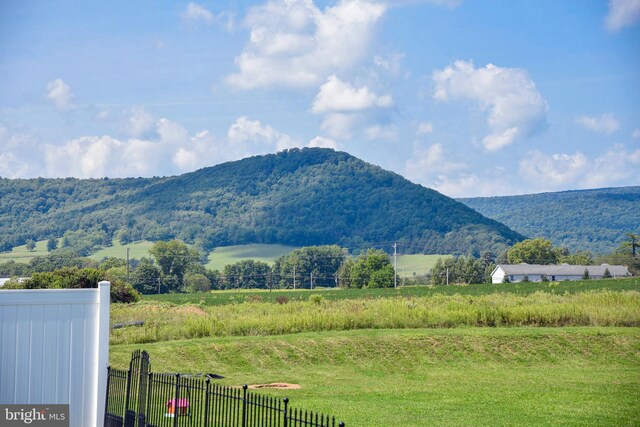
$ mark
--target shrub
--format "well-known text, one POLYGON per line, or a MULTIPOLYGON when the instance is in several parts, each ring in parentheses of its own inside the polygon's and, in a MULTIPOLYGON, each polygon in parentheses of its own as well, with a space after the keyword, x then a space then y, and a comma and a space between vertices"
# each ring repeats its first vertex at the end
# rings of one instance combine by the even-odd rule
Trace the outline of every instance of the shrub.
POLYGON ((8 288, 5 284, 6 289, 71 289, 96 288, 100 281, 106 280, 111 282, 111 288, 110 295, 111 302, 119 302, 128 303, 135 302, 140 300, 140 295, 131 285, 116 278, 109 276, 106 272, 92 268, 76 269, 78 268, 65 268, 45 273, 36 273, 29 279, 21 283, 14 281, 8 288))
POLYGON ((320 304, 324 301, 324 297, 323 296, 318 294, 314 294, 309 297, 309 301, 315 304, 320 304))

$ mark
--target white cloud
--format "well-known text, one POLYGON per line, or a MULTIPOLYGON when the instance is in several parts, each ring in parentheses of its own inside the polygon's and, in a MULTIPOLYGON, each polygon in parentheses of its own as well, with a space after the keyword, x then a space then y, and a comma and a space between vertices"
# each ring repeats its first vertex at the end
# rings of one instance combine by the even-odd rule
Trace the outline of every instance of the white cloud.
POLYGON ((243 89, 274 86, 303 87, 318 85, 330 75, 340 71, 348 70, 360 62, 367 54, 376 24, 385 12, 385 5, 365 0, 341 0, 334 6, 328 7, 323 11, 317 8, 311 0, 272 0, 261 6, 252 8, 246 18, 245 23, 250 29, 250 40, 235 61, 239 71, 227 77, 227 82, 232 86, 243 89))
POLYGON ((146 132, 147 136, 143 138, 133 136, 127 139, 119 139, 108 135, 100 136, 84 136, 68 141, 61 145, 46 144, 43 155, 43 160, 46 176, 55 177, 70 176, 82 178, 148 176, 163 174, 167 175, 191 171, 197 168, 213 165, 227 160, 236 159, 236 153, 220 144, 205 130, 198 132, 193 136, 180 124, 164 118, 154 121, 154 132, 146 132))
POLYGON ((598 133, 611 134, 617 130, 620 126, 618 120, 610 113, 606 113, 601 116, 597 117, 579 116, 581 117, 576 118, 575 122, 580 125, 587 129, 598 133))
POLYGON ((47 85, 47 98, 52 102, 56 109, 63 111, 73 110, 76 107, 73 102, 73 94, 70 86, 61 79, 54 79, 56 80, 49 81, 47 85))
POLYGON ((426 135, 432 133, 433 131, 433 124, 429 122, 423 122, 418 125, 418 129, 416 133, 418 136, 422 135, 426 135))
POLYGON ((450 197, 480 197, 487 196, 504 195, 517 193, 505 175, 504 170, 495 169, 487 174, 480 176, 474 173, 460 173, 451 175, 443 174, 438 175, 426 185, 450 197))
POLYGON ((433 73, 433 79, 436 84, 434 98, 441 101, 448 101, 454 99, 470 99, 478 102, 480 109, 487 112, 487 123, 490 133, 484 137, 483 144, 488 151, 494 151, 513 143, 518 139, 530 137, 544 127, 548 108, 546 103, 525 70, 510 68, 504 68, 489 64, 483 68, 475 68, 472 62, 456 61, 453 65, 433 73))
POLYGON ((30 135, 20 132, 14 131, 0 124, 0 177, 11 178, 28 178, 36 176, 44 176, 42 169, 42 163, 39 158, 40 150, 36 140, 30 135))
POLYGON ((524 178, 527 188, 536 188, 543 191, 551 191, 572 188, 592 188, 612 186, 629 185, 634 182, 640 182, 640 149, 632 150, 627 150, 624 145, 616 144, 611 147, 603 154, 591 160, 578 151, 574 154, 557 154, 547 155, 537 151, 530 152, 525 159, 520 160, 520 175, 524 178))
POLYGON ((188 132, 181 124, 172 121, 165 118, 161 118, 157 123, 156 128, 158 134, 161 141, 170 145, 178 145, 183 143, 188 140, 189 136, 188 132))
POLYGON ((141 107, 133 107, 126 112, 128 115, 125 130, 130 136, 136 137, 140 137, 154 130, 156 126, 156 120, 151 114, 147 112, 141 107))
POLYGON ((635 129, 632 133, 632 138, 637 139, 639 139, 640 137, 640 129, 635 129))
POLYGON ((357 125, 361 118, 353 114, 330 113, 325 116, 321 125, 321 129, 333 138, 340 139, 350 139, 352 136, 353 128, 357 125))
MULTIPOLYGON (((226 28, 227 31, 232 31, 235 25, 235 18, 234 14, 224 11, 216 15, 202 5, 192 2, 191 1, 180 14, 182 21, 192 27, 197 27, 200 23, 204 23, 206 25, 210 25, 215 23, 226 28)), ((157 47, 161 48, 165 46, 161 41, 157 47)))
POLYGON ((405 172, 408 177, 421 181, 439 174, 449 173, 466 169, 467 165, 461 161, 454 161, 451 155, 445 154, 443 144, 437 143, 424 148, 418 145, 414 145, 413 153, 411 157, 406 163, 405 172))
MULTIPOLYGON (((483 184, 480 178, 475 174, 461 174, 454 178, 451 178, 443 174, 438 176, 431 186, 433 188, 441 193, 451 197, 472 197, 486 195, 481 189, 483 184)), ((492 191, 496 191, 495 187, 492 191)))
POLYGON ((388 73, 393 77, 399 76, 402 69, 401 64, 405 56, 404 54, 400 53, 396 53, 387 57, 383 57, 378 55, 374 56, 373 61, 374 64, 388 73))
POLYGON ((519 172, 525 181, 532 186, 548 190, 553 190, 559 188, 563 188, 579 180, 590 168, 589 162, 586 156, 579 152, 572 154, 557 154, 547 155, 539 151, 535 150, 528 153, 526 158, 522 159, 519 163, 519 172))
POLYGON ((119 172, 123 169, 131 170, 131 160, 122 155, 124 143, 109 136, 98 137, 94 136, 86 136, 69 141, 60 147, 49 144, 45 146, 45 160, 47 167, 47 175, 59 177, 74 177, 85 178, 111 176, 122 176, 119 172))
POLYGON ((243 145, 247 143, 259 144, 268 150, 274 148, 278 151, 300 145, 288 135, 277 131, 267 124, 263 125, 259 120, 251 120, 244 116, 237 119, 235 123, 230 126, 227 134, 230 143, 237 145, 243 145))
POLYGON ((214 19, 214 15, 209 10, 202 6, 194 2, 190 2, 187 6, 185 10, 181 13, 181 17, 186 21, 195 22, 204 22, 208 24, 213 23, 214 19))
POLYGON ((337 142, 331 139, 319 136, 314 137, 311 141, 310 140, 307 146, 310 147, 327 148, 331 148, 335 150, 339 149, 339 146, 337 142))
POLYGON ((640 149, 633 151, 628 151, 622 144, 616 144, 600 157, 596 158, 590 172, 585 176, 584 184, 588 187, 596 187, 626 185, 630 182, 640 183, 640 149))
POLYGON ((397 126, 393 125, 383 126, 379 125, 375 125, 369 127, 365 129, 365 135, 367 139, 372 140, 377 140, 396 141, 398 138, 398 130, 397 126))
POLYGON ((104 110, 100 110, 96 115, 95 113, 94 119, 100 122, 102 122, 106 121, 110 118, 111 114, 111 113, 110 109, 102 109, 104 110))
POLYGON ((215 138, 206 130, 202 130, 190 139, 190 143, 177 149, 174 153, 172 159, 173 163, 182 171, 192 171, 204 167, 212 165, 226 159, 224 153, 220 150, 220 146, 216 143, 215 138))
POLYGON ((640 0, 609 0, 609 12, 605 19, 605 27, 612 32, 616 32, 625 27, 630 26, 640 21, 640 0))
POLYGON ((384 95, 380 96, 370 91, 368 87, 354 88, 348 83, 342 81, 334 75, 328 78, 327 82, 320 87, 320 90, 315 99, 312 108, 313 113, 323 113, 331 111, 345 112, 365 110, 374 107, 389 107, 393 105, 393 98, 389 95, 384 95))

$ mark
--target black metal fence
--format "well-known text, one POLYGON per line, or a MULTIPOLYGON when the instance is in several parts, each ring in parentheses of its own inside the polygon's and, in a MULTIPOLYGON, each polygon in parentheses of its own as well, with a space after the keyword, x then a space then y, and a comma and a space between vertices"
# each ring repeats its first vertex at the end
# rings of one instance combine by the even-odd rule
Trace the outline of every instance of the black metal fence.
POLYGON ((107 392, 105 416, 105 427, 315 427, 345 427, 343 422, 336 423, 335 417, 289 407, 288 398, 281 399, 250 392, 245 384, 242 388, 222 386, 212 383, 210 379, 194 378, 173 374, 151 373, 148 353, 138 350, 133 353, 128 371, 108 368, 107 392))

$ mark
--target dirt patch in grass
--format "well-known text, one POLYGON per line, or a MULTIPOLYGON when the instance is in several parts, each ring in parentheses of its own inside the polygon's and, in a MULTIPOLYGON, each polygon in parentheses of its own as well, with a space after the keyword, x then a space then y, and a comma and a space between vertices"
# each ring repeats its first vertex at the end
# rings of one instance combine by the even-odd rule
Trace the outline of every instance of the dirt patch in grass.
POLYGON ((205 310, 200 307, 192 305, 185 305, 177 308, 177 312, 180 314, 187 314, 187 315, 191 314, 199 316, 205 316, 208 314, 205 310))
POLYGON ((301 386, 297 384, 283 383, 271 383, 267 384, 263 384, 249 385, 248 388, 251 389, 272 388, 283 389, 293 390, 294 389, 299 389, 302 387, 301 386))

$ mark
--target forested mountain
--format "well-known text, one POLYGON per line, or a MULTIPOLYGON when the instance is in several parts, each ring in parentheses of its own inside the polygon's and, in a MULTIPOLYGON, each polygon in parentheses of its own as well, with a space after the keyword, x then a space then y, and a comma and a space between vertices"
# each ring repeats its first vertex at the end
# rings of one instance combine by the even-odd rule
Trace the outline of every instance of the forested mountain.
POLYGON ((496 220, 529 237, 543 237, 551 240, 554 245, 568 248, 573 251, 588 250, 596 254, 611 253, 626 237, 626 233, 640 234, 640 187, 622 187, 587 190, 570 191, 514 196, 458 199, 462 202, 488 217, 496 220))
POLYGON ((291 149, 272 155, 258 156, 203 169, 176 177, 116 179, 36 179, 20 180, 0 179, 0 249, 7 250, 26 241, 81 234, 107 245, 114 237, 125 243, 134 240, 163 240, 178 238, 207 250, 218 246, 252 243, 279 243, 299 246, 327 244, 338 244, 352 249, 398 241, 404 253, 478 253, 483 250, 500 251, 524 237, 502 224, 484 217, 466 206, 437 192, 412 183, 398 175, 362 161, 346 153, 325 149, 291 149))

